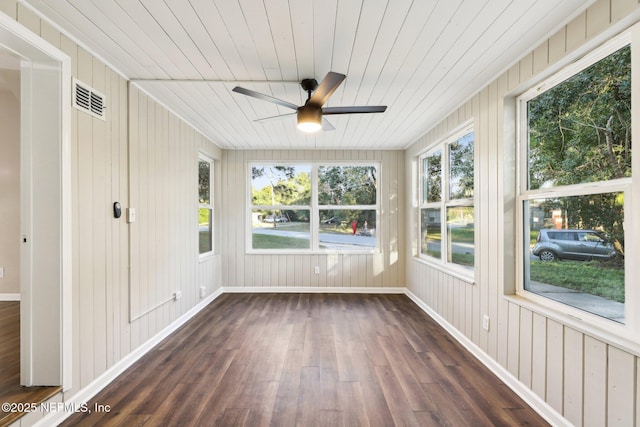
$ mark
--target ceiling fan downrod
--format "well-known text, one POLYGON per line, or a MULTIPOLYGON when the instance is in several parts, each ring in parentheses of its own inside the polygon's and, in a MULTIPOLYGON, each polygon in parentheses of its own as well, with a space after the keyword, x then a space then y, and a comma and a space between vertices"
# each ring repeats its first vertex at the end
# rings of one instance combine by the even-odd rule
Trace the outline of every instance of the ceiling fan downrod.
POLYGON ((308 96, 307 101, 305 102, 305 106, 308 103, 311 98, 313 92, 317 89, 318 85, 318 82, 314 79, 303 79, 301 82, 301 87, 307 92, 308 96))

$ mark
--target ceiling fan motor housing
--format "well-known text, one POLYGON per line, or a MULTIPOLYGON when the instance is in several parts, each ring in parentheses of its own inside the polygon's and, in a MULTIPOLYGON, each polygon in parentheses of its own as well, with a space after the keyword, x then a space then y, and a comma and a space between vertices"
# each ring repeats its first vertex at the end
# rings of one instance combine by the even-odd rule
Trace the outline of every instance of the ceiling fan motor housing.
POLYGON ((297 119, 298 127, 302 130, 309 131, 313 131, 321 129, 322 113, 322 108, 314 105, 305 106, 297 107, 297 119))

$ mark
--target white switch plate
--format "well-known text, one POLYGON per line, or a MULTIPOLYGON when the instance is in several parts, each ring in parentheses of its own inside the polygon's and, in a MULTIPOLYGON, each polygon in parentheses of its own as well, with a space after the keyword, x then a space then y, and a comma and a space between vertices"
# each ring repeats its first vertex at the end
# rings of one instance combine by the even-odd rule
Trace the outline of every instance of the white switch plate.
POLYGON ((0 278, 4 278, 4 268, 2 267, 0 267, 0 278))
POLYGON ((483 315, 482 324, 482 326, 485 331, 489 331, 490 325, 490 319, 488 315, 483 315))
POLYGON ((134 223, 136 219, 136 213, 135 208, 127 208, 127 222, 130 223, 134 223))
POLYGON ((315 275, 319 275, 320 274, 320 270, 319 266, 315 266, 314 269, 314 273, 315 275))

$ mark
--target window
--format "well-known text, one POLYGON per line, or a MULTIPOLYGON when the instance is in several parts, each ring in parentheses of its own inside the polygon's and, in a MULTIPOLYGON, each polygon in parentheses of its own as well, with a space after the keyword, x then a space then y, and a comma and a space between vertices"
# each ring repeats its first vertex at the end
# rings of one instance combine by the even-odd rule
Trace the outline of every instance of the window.
POLYGON ((520 292, 533 294, 546 304, 551 303, 578 318, 584 318, 585 312, 594 315, 591 319, 603 318, 621 324, 626 324, 625 308, 628 304, 629 284, 625 276, 625 237, 632 217, 624 212, 631 212, 632 177, 631 138, 632 131, 631 98, 631 49, 628 36, 618 38, 548 81, 519 97, 520 131, 520 169, 519 202, 522 236, 521 252, 522 262, 520 292))
POLYGON ((370 252, 378 249, 377 230, 379 206, 378 185, 378 166, 370 164, 349 164, 282 163, 278 164, 249 164, 250 174, 251 250, 288 251, 359 251, 370 252))
POLYGON ((473 273, 475 258, 474 236, 475 232, 474 189, 474 136, 472 125, 468 125, 429 150, 419 158, 420 172, 420 199, 419 216, 420 256, 424 259, 447 265, 467 275, 473 273))
POLYGON ((198 232, 199 254, 207 254, 213 252, 213 213, 212 182, 213 161, 200 154, 198 162, 198 180, 199 198, 198 221, 198 232))
POLYGON ((310 233, 311 207, 311 164, 282 165, 252 165, 251 170, 251 197, 252 237, 251 248, 256 249, 311 249, 310 233))

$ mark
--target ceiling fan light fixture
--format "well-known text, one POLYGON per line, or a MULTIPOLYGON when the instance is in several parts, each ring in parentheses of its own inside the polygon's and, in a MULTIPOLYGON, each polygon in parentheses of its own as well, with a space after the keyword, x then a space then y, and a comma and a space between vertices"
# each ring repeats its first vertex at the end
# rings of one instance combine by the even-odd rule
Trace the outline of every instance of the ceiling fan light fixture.
MULTIPOLYGON (((236 86, 231 91, 297 111, 297 128, 304 132, 316 132, 322 129, 328 131, 336 129, 324 116, 326 115, 372 113, 381 113, 386 110, 387 106, 356 106, 334 107, 323 107, 330 97, 344 80, 346 75, 330 71, 319 84, 315 79, 305 79, 301 80, 301 87, 308 93, 308 98, 303 106, 298 106, 292 103, 248 89, 236 86)), ((253 122, 260 122, 274 118, 289 117, 292 113, 257 119, 253 122)))
POLYGON ((297 109, 297 125, 298 129, 302 131, 307 133, 316 132, 322 129, 322 113, 320 108, 315 108, 306 106, 302 106, 297 109))

